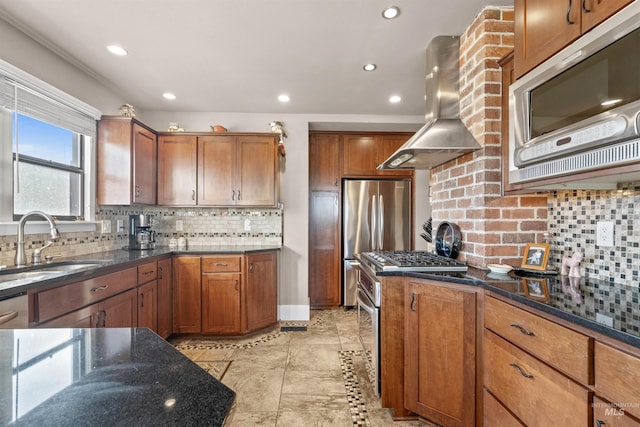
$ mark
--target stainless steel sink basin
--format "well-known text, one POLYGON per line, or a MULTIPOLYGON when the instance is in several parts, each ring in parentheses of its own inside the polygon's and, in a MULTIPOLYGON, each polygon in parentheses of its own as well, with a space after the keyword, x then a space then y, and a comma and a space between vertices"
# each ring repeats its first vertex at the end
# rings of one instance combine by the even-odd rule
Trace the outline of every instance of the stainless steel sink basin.
POLYGON ((105 265, 109 261, 84 261, 74 262, 70 261, 51 264, 45 264, 38 266, 31 266, 24 269, 14 269, 4 271, 0 270, 0 284, 7 286, 11 286, 30 283, 42 280, 45 280, 70 274, 74 272, 96 268, 105 265))
POLYGON ((45 272, 54 271, 71 272, 84 269, 96 268, 105 264, 101 263, 95 262, 88 263, 60 263, 46 267, 40 268, 36 271, 45 272))

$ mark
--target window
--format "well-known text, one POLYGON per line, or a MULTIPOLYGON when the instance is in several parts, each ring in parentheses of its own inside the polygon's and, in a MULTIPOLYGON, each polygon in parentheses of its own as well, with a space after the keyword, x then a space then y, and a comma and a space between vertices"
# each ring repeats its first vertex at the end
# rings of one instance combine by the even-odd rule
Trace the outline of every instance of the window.
POLYGON ((94 160, 92 144, 95 138, 96 121, 101 115, 99 111, 44 82, 0 60, 0 221, 15 221, 29 211, 41 210, 60 219, 74 220, 78 218, 92 219, 94 215, 92 202, 93 186, 92 180, 94 160))
POLYGON ((83 186, 84 176, 82 150, 84 137, 74 132, 13 112, 13 118, 16 125, 13 131, 13 154, 14 175, 13 216, 16 220, 29 211, 40 210, 61 219, 73 219, 84 216, 83 207, 83 186))

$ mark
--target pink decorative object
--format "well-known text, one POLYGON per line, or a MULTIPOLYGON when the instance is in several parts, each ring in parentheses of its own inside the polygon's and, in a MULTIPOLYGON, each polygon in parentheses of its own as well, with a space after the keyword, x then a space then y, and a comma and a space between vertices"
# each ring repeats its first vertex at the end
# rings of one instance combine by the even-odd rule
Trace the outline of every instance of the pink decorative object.
POLYGON ((576 252, 570 257, 563 257, 562 260, 561 271, 561 275, 567 275, 570 277, 580 277, 579 266, 583 256, 581 252, 576 252))

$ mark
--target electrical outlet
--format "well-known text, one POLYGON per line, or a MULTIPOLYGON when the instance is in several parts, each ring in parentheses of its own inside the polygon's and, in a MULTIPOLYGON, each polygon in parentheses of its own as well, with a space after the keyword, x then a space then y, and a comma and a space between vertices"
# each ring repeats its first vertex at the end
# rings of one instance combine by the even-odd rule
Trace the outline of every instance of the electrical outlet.
POLYGON ((613 327, 613 318, 609 316, 605 315, 601 313, 596 313, 596 322, 597 322, 610 327, 613 327))
POLYGON ((105 234, 107 233, 111 233, 111 221, 109 220, 102 220, 101 223, 101 233, 105 234))
POLYGON ((597 221, 596 242, 597 246, 606 247, 614 247, 614 229, 613 222, 609 221, 597 221))
POLYGON ((245 219, 244 222, 244 231, 251 231, 251 221, 249 219, 245 219))
POLYGON ((176 220, 175 227, 176 231, 183 231, 183 221, 181 220, 176 220))
POLYGON ((117 232, 124 232, 124 220, 120 219, 118 219, 117 222, 117 232))

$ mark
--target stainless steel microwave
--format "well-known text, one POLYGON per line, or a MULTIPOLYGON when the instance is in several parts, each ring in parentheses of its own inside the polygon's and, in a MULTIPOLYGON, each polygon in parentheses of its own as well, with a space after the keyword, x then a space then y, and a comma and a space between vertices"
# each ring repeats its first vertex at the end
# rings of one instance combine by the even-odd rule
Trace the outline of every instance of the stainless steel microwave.
POLYGON ((640 161, 640 0, 634 2, 510 85, 509 101, 510 115, 510 183, 521 183, 640 161))

